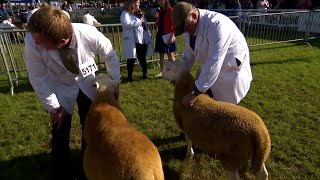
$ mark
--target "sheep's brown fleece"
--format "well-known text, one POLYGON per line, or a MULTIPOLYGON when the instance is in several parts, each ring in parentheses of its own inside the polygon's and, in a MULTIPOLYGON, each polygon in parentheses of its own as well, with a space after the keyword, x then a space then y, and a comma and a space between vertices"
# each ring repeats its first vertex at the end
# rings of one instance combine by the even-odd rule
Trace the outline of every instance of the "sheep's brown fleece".
POLYGON ((129 125, 118 103, 114 98, 113 93, 105 91, 100 91, 93 102, 87 116, 84 134, 85 141, 87 145, 84 156, 84 169, 87 176, 90 180, 105 180, 109 179, 118 180, 163 180, 164 176, 160 156, 158 151, 154 144, 143 134, 139 132, 129 125))
POLYGON ((250 110, 240 106, 214 100, 204 94, 200 94, 192 107, 187 107, 182 104, 182 98, 193 90, 195 80, 189 72, 186 71, 180 74, 179 78, 175 83, 174 102, 173 106, 174 116, 179 126, 187 135, 194 145, 211 154, 215 154, 220 161, 223 167, 227 170, 236 170, 248 164, 248 160, 252 160, 251 167, 254 172, 262 171, 263 164, 267 159, 270 153, 271 145, 271 140, 267 129, 264 123, 258 115, 250 110))

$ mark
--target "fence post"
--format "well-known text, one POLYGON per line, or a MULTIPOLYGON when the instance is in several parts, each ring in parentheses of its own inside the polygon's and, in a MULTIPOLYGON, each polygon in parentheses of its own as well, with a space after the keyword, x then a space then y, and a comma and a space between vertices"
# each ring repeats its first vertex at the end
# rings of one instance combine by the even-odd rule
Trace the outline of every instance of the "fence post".
POLYGON ((4 67, 5 70, 9 81, 10 87, 10 91, 12 96, 14 93, 14 87, 11 76, 9 67, 7 62, 5 53, 3 52, 5 52, 5 48, 4 45, 5 47, 4 37, 3 37, 4 35, 2 31, 0 29, 0 43, 1 41, 0 45, 1 57, 4 67))
POLYGON ((306 30, 304 39, 304 43, 309 45, 310 46, 311 46, 308 41, 309 41, 310 32, 312 25, 314 14, 314 12, 310 11, 309 12, 309 17, 306 24, 306 30))

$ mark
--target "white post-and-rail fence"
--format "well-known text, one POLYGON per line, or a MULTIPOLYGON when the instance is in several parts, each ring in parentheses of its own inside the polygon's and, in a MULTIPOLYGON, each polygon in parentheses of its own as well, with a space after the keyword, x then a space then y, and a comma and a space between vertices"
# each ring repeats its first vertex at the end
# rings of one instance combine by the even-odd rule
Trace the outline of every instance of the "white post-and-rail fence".
MULTIPOLYGON (((234 21, 246 37, 249 47, 273 44, 277 43, 294 42, 300 41, 308 44, 309 39, 320 38, 320 11, 288 11, 284 12, 276 11, 269 12, 255 11, 243 11, 219 10, 218 11, 227 15, 234 21)), ((23 30, 0 30, 0 49, 1 53, 0 62, 0 81, 8 81, 12 96, 14 92, 14 87, 18 85, 20 80, 27 80, 28 76, 25 68, 23 55, 24 47, 24 43, 23 39, 28 31, 23 30)), ((126 65, 126 59, 124 59, 122 55, 123 51, 122 44, 122 29, 121 24, 105 24, 97 26, 97 27, 105 36, 109 38, 120 59, 122 65, 126 65)), ((155 23, 150 23, 152 33, 153 43, 155 43, 156 32, 155 23)), ((100 70, 105 68, 105 64, 97 56, 96 60, 100 70)), ((157 61, 159 57, 157 54, 147 60, 148 62, 157 61)), ((177 42, 181 44, 185 42, 177 42)))

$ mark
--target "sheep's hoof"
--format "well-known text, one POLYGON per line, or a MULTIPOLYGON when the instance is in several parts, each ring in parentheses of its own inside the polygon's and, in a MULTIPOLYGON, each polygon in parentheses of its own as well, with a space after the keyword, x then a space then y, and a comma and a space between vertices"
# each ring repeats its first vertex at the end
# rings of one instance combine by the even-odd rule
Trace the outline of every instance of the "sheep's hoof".
POLYGON ((194 154, 194 152, 192 148, 188 150, 186 154, 186 158, 189 159, 193 158, 194 154))
POLYGON ((186 154, 186 159, 192 159, 194 155, 195 154, 186 154))

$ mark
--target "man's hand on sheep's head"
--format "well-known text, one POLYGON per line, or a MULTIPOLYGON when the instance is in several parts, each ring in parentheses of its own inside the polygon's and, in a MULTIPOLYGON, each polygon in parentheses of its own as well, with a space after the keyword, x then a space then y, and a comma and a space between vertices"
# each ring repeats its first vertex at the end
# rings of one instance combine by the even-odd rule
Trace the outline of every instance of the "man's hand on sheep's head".
POLYGON ((182 104, 183 104, 188 107, 192 107, 197 98, 197 95, 193 95, 191 92, 187 94, 182 100, 182 104))
POLYGON ((51 112, 50 115, 52 122, 52 126, 57 126, 58 130, 59 129, 63 121, 63 118, 64 120, 67 116, 71 116, 70 115, 61 105, 60 107, 51 112))

